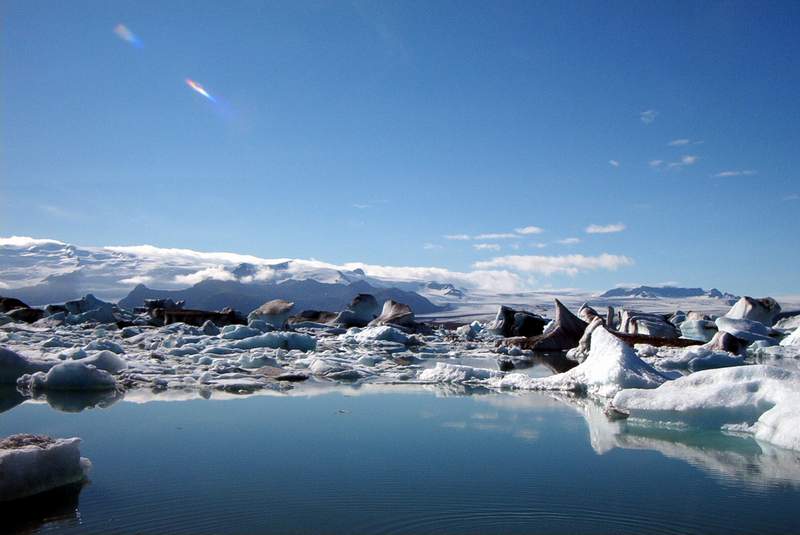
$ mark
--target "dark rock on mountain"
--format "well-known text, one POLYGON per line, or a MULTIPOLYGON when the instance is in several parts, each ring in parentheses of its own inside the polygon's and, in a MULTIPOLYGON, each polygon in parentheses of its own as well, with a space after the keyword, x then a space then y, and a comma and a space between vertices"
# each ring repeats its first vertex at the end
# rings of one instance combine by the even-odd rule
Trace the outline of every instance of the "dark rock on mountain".
POLYGON ((464 292, 459 289, 453 285, 449 283, 432 282, 428 282, 423 286, 429 289, 440 292, 444 295, 461 299, 465 296, 464 292))

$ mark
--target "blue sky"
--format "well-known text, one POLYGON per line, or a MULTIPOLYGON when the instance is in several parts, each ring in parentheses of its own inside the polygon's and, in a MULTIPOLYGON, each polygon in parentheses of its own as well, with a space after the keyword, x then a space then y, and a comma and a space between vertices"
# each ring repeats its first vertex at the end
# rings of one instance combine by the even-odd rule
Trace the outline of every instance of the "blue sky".
POLYGON ((516 270, 531 287, 605 288, 620 283, 677 283, 753 294, 798 293, 800 183, 796 172, 800 130, 799 3, 715 2, 236 2, 4 1, 1 8, 0 235, 48 237, 84 245, 152 245, 399 266, 439 266, 458 271, 493 268, 516 270), (136 48, 112 32, 122 22, 144 45, 136 48), (218 101, 213 103, 186 86, 186 77, 201 83, 218 101), (588 233, 591 224, 616 232, 588 233), (517 234, 524 227, 539 227, 540 233, 517 234))

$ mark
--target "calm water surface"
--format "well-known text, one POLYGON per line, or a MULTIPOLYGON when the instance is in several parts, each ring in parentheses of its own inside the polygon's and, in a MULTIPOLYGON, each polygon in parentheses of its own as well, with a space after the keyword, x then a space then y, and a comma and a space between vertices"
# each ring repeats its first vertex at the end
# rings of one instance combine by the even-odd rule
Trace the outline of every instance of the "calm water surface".
POLYGON ((800 533, 800 460, 795 453, 759 447, 753 440, 710 433, 637 428, 629 424, 607 422, 600 408, 585 400, 554 397, 538 393, 518 395, 407 387, 349 389, 340 387, 332 391, 246 397, 229 400, 208 400, 131 402, 135 395, 106 407, 66 413, 42 402, 17 404, 0 415, 0 436, 21 432, 83 437, 82 454, 93 461, 91 479, 72 506, 26 521, 3 517, 3 533, 27 532, 60 533, 604 533, 800 533))

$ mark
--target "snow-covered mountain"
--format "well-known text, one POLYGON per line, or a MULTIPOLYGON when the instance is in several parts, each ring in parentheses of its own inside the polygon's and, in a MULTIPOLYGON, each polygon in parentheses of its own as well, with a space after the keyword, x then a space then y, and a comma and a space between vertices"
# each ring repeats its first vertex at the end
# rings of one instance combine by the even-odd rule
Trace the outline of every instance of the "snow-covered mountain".
MULTIPOLYGON (((395 288, 395 296, 413 300, 412 292, 441 302, 463 297, 463 291, 451 283, 414 278, 413 273, 396 279, 386 276, 385 268, 377 267, 378 274, 372 274, 353 264, 336 265, 315 260, 280 258, 270 259, 232 253, 202 252, 185 249, 160 248, 147 245, 123 247, 82 247, 54 240, 15 237, 0 239, 0 293, 20 298, 32 305, 60 302, 92 293, 103 299, 117 301, 142 284, 151 293, 165 293, 194 288, 193 299, 204 302, 200 297, 201 290, 219 287, 208 282, 228 283, 228 291, 238 295, 245 293, 251 284, 254 295, 293 295, 299 298, 302 285, 291 285, 266 291, 266 287, 301 281, 314 281, 328 286, 320 286, 327 294, 340 296, 353 293, 356 288, 382 295, 395 288), (288 292, 289 287, 297 288, 294 293, 288 292)), ((420 305, 429 312, 432 307, 420 305)))
POLYGON ((715 288, 708 290, 701 288, 689 288, 673 286, 637 286, 635 287, 620 287, 609 290, 600 295, 601 298, 625 298, 656 299, 660 298, 675 299, 701 297, 705 297, 735 301, 739 296, 722 292, 715 288))
POLYGON ((33 305, 62 302, 91 292, 103 300, 118 301, 137 289, 128 301, 164 294, 189 299, 191 306, 209 306, 221 302, 218 295, 227 294, 231 301, 245 307, 265 296, 275 296, 297 300, 301 308, 332 308, 359 288, 386 298, 395 290, 395 298, 415 300, 414 294, 430 303, 418 301, 418 313, 450 318, 490 317, 501 304, 547 313, 551 309, 554 296, 574 309, 585 301, 600 306, 609 305, 656 311, 668 311, 677 308, 723 312, 735 296, 712 289, 642 286, 634 288, 618 288, 599 294, 583 290, 519 290, 514 274, 504 271, 476 271, 464 273, 431 267, 398 267, 353 263, 338 265, 312 259, 268 258, 224 252, 200 252, 188 249, 162 248, 147 245, 133 246, 90 247, 78 246, 55 240, 14 237, 0 239, 0 294, 19 298, 33 305), (303 291, 316 294, 317 301, 309 301, 303 291), (312 281, 328 286, 296 283, 312 281))

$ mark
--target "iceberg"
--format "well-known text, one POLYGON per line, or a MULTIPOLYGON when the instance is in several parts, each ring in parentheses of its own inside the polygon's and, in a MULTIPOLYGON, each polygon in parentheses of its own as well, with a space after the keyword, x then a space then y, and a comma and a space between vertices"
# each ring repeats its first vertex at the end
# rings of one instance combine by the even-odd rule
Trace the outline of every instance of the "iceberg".
POLYGON ((790 335, 783 339, 780 343, 781 346, 795 346, 800 347, 800 327, 796 328, 790 335))
POLYGON ((538 390, 584 391, 589 394, 604 397, 612 397, 621 390, 628 388, 656 388, 670 378, 642 360, 636 353, 633 348, 601 326, 592 331, 591 346, 588 357, 580 364, 566 372, 543 378, 535 378, 519 373, 513 373, 491 379, 489 385, 498 388, 538 390))
POLYGON ((625 389, 616 394, 612 403, 615 408, 628 412, 630 417, 661 422, 682 422, 701 427, 729 429, 733 426, 738 430, 752 433, 756 439, 787 449, 800 450, 800 413, 797 409, 800 404, 800 374, 784 369, 767 365, 751 365, 724 369, 700 371, 664 384, 653 390, 625 389))
POLYGON ((0 503, 33 496, 47 491, 83 481, 92 465, 88 459, 80 457, 79 447, 81 440, 77 438, 57 439, 34 435, 13 435, 0 442, 0 503))
POLYGON ((366 343, 374 341, 384 341, 393 342, 406 345, 409 341, 409 337, 402 331, 394 327, 386 326, 377 326, 375 327, 369 327, 358 332, 352 337, 357 343, 366 343))
POLYGON ((276 331, 249 337, 232 343, 228 346, 235 349, 243 349, 248 350, 258 348, 271 348, 276 349, 280 348, 290 350, 294 349, 306 352, 313 351, 316 347, 316 339, 309 335, 291 332, 276 331))
POLYGON ((15 384, 20 377, 27 374, 49 370, 57 362, 49 362, 32 360, 6 348, 0 347, 0 384, 15 384))
POLYGON ((47 373, 39 372, 21 377, 18 382, 34 391, 43 390, 111 390, 117 388, 116 379, 108 372, 79 360, 65 362, 52 367, 47 373))
POLYGON ((432 368, 424 370, 419 376, 419 380, 424 382, 441 383, 461 383, 479 381, 483 381, 494 378, 501 377, 505 374, 499 371, 483 368, 451 364, 439 362, 432 368))

